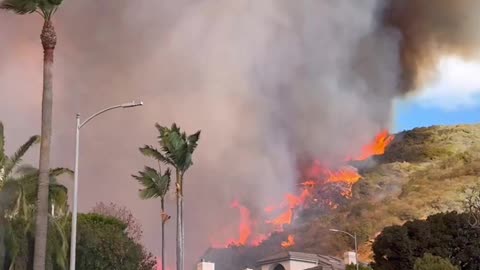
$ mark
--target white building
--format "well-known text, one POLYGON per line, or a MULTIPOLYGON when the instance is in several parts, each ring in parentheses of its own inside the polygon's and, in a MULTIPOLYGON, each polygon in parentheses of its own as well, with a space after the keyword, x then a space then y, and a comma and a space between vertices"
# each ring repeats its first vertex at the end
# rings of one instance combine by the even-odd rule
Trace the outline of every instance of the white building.
MULTIPOLYGON (((345 266, 352 263, 356 263, 355 258, 355 252, 348 252, 344 254, 344 260, 331 256, 320 255, 300 252, 284 251, 257 261, 256 265, 250 268, 238 269, 239 270, 345 270, 345 266)), ((215 262, 207 262, 203 260, 197 265, 197 270, 225 270, 223 269, 215 269, 215 262)))

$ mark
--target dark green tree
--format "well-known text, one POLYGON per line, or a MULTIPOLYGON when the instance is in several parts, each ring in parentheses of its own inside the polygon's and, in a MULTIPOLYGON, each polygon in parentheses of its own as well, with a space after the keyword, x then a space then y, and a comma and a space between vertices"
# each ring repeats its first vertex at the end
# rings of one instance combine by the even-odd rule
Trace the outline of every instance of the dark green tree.
POLYGON ((162 149, 158 150, 151 146, 145 146, 139 150, 145 155, 153 157, 154 159, 171 166, 175 169, 176 181, 177 222, 177 231, 176 238, 177 242, 176 255, 176 264, 177 270, 184 270, 184 232, 183 209, 183 186, 184 176, 186 172, 193 164, 192 158, 194 150, 196 149, 200 135, 200 131, 188 136, 174 123, 170 128, 161 126, 156 123, 156 127, 159 133, 158 140, 162 149))
POLYGON ((469 214, 459 214, 455 212, 448 213, 442 213, 430 216, 425 220, 417 220, 408 222, 401 226, 393 226, 385 228, 375 240, 373 246, 374 258, 375 262, 373 266, 377 270, 412 269, 417 259, 422 257, 427 253, 444 258, 449 258, 452 264, 459 266, 463 270, 473 270, 480 269, 480 228, 472 227, 469 223, 469 214))
POLYGON ((152 256, 144 251, 143 247, 128 236, 126 224, 116 218, 104 216, 96 214, 80 214, 78 221, 79 238, 77 244, 77 255, 76 268, 79 270, 95 270, 114 269, 119 270, 144 269, 153 270, 149 269, 146 267, 155 265, 152 256))
POLYGON ((44 270, 46 261, 48 224, 48 203, 50 160, 50 150, 52 126, 53 88, 53 69, 54 51, 57 41, 57 36, 52 21, 53 16, 62 2, 62 0, 0 0, 0 9, 12 11, 18 14, 24 14, 37 13, 41 15, 43 19, 43 27, 41 35, 41 42, 44 50, 43 73, 44 74, 42 102, 41 139, 39 163, 39 184, 37 202, 36 221, 34 270, 44 270))
MULTIPOLYGON (((169 189, 171 180, 170 176, 171 174, 170 170, 168 169, 162 174, 160 167, 158 171, 150 167, 146 166, 143 171, 139 171, 137 175, 131 175, 144 187, 139 190, 139 194, 142 199, 160 198, 161 206, 162 227, 161 238, 161 244, 162 248, 161 255, 161 269, 165 269, 165 223, 171 218, 165 211, 165 198, 169 189)), ((161 162, 158 159, 157 162, 161 162)))
POLYGON ((414 270, 459 270, 459 268, 451 264, 449 260, 441 257, 431 255, 431 254, 427 253, 421 258, 419 258, 415 261, 414 270))

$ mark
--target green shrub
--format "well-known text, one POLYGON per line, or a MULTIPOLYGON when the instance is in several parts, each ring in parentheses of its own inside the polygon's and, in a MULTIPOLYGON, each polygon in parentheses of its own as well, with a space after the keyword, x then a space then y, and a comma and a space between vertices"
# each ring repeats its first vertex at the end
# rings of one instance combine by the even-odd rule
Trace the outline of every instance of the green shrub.
POLYGON ((459 270, 459 268, 451 264, 451 262, 447 259, 429 254, 430 253, 426 253, 422 258, 418 258, 415 263, 414 268, 414 270, 459 270))

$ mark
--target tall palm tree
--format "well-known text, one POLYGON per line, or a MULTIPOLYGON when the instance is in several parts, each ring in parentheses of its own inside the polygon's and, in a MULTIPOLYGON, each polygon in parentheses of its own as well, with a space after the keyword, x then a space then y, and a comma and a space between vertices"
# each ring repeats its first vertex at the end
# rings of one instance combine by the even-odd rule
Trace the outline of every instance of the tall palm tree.
POLYGON ((165 268, 165 223, 171 218, 165 211, 165 198, 169 189, 171 180, 171 174, 170 169, 167 169, 164 174, 162 174, 160 166, 158 171, 150 167, 146 166, 143 171, 139 171, 137 175, 131 175, 144 187, 139 190, 139 194, 142 199, 156 198, 160 197, 161 203, 162 230, 161 241, 162 248, 161 257, 161 269, 164 270, 165 268))
POLYGON ((150 156, 163 163, 170 165, 175 169, 176 179, 176 193, 177 215, 177 232, 176 236, 177 240, 176 256, 177 270, 184 270, 184 232, 183 209, 183 187, 184 175, 189 168, 193 165, 192 157, 193 153, 197 146, 200 135, 200 131, 188 136, 174 123, 172 124, 171 128, 161 126, 157 123, 155 126, 159 133, 158 140, 161 147, 160 151, 151 146, 147 145, 139 149, 145 156, 150 156))
POLYGON ((8 10, 20 14, 39 13, 42 17, 44 22, 41 34, 41 42, 44 50, 43 75, 43 86, 41 132, 41 141, 39 163, 39 169, 40 173, 37 200, 36 227, 35 239, 34 270, 45 270, 46 246, 48 226, 48 206, 50 149, 52 128, 53 87, 53 69, 54 51, 57 41, 56 33, 52 21, 53 16, 62 2, 62 0, 0 0, 0 9, 8 10))

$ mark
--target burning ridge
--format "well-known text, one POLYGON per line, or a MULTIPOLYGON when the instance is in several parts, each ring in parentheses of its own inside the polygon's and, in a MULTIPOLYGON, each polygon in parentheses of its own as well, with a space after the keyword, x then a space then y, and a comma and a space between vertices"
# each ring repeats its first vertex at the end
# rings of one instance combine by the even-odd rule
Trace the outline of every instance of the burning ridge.
MULTIPOLYGON (((250 209, 236 201, 232 203, 231 207, 238 210, 240 214, 240 223, 238 227, 238 238, 228 240, 226 244, 212 244, 213 247, 228 247, 257 246, 271 237, 273 233, 285 232, 285 226, 291 225, 295 217, 295 211, 307 208, 320 207, 331 209, 335 209, 339 206, 340 202, 337 198, 348 199, 352 198, 352 187, 361 177, 356 168, 347 164, 351 161, 363 161, 373 156, 382 155, 393 140, 395 136, 389 134, 386 130, 377 135, 373 142, 364 146, 358 154, 344 160, 345 164, 336 168, 329 168, 317 160, 312 161, 304 168, 297 194, 286 194, 283 201, 276 205, 271 205, 264 208, 264 214, 273 218, 260 221, 256 221, 252 215, 250 209), (267 232, 262 233, 256 230, 259 223, 263 225, 267 225, 267 232)), ((295 245, 295 239, 294 235, 288 235, 284 241, 280 243, 282 248, 289 248, 295 245)))

